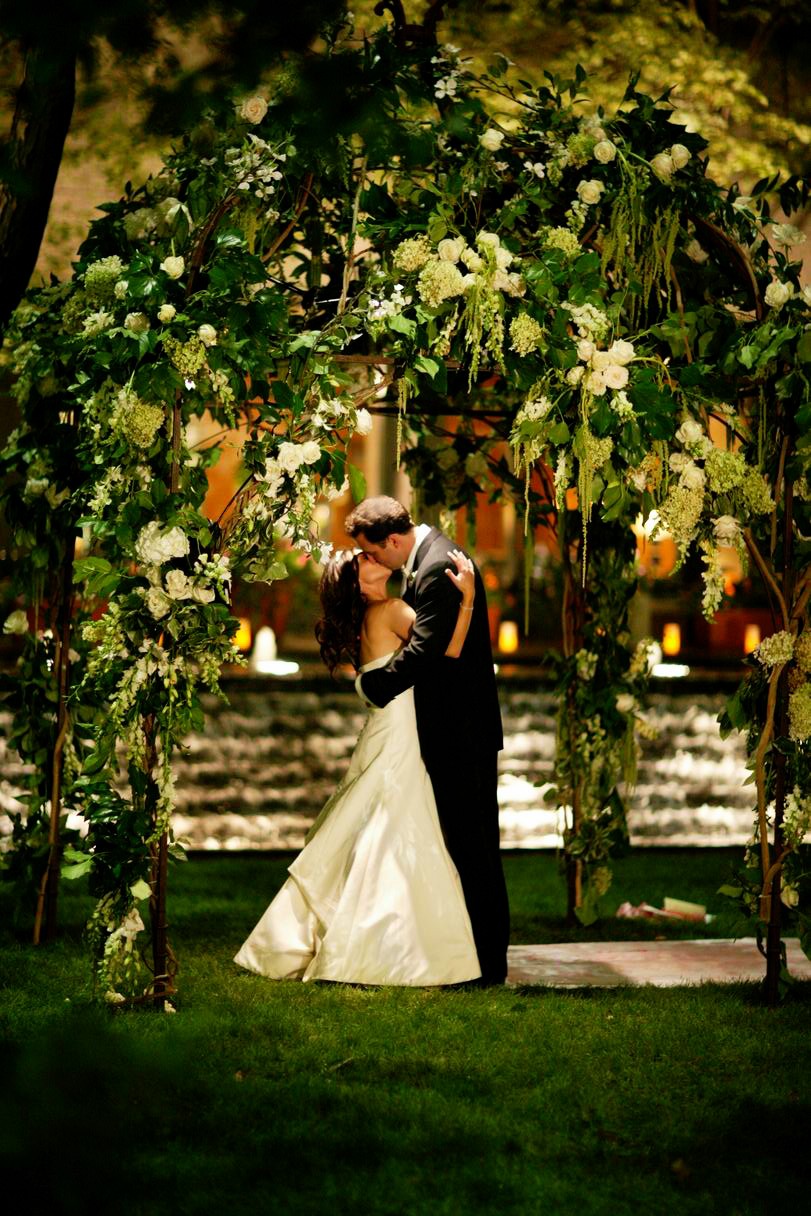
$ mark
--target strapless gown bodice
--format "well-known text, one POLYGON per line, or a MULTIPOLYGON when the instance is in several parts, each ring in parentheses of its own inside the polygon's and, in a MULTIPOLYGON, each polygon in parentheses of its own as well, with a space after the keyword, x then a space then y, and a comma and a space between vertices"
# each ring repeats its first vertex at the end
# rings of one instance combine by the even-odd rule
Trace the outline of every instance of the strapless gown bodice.
MULTIPOLYGON (((427 985, 459 983, 481 974, 459 877, 444 844, 431 784, 420 754, 412 690, 406 690, 382 709, 371 710, 355 747, 346 776, 314 822, 304 849, 289 868, 289 877, 235 958, 238 965, 272 978, 313 979, 372 984, 427 985)), ((384 666, 396 651, 361 666, 361 672, 384 666)))

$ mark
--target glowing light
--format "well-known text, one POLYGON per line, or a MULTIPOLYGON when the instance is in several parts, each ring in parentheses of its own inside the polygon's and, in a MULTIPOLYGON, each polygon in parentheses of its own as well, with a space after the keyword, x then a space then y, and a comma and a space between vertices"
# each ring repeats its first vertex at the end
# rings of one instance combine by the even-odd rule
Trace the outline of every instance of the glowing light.
POLYGON ((653 676, 661 678, 682 678, 687 677, 690 673, 690 669, 687 665, 671 663, 660 663, 653 666, 652 671, 653 676))
POLYGON ((514 653, 518 648, 519 641, 518 634, 518 626, 516 622, 512 621, 502 621, 499 626, 498 639, 498 648, 501 653, 508 654, 514 653))
POLYGON ((237 648, 244 653, 250 650, 252 638, 252 632, 249 618, 239 618, 239 626, 234 638, 234 642, 237 648))
POLYGON ((745 654, 750 654, 759 646, 761 639, 761 631, 759 625, 752 623, 748 623, 745 627, 743 650, 745 654))
POLYGON ((292 675, 296 673, 300 670, 300 666, 296 661, 272 660, 263 660, 259 660, 251 663, 251 669, 260 674, 266 674, 280 676, 292 675))
POLYGON ((667 656, 675 656, 680 652, 681 646, 681 629, 678 623, 670 622, 664 624, 662 639, 662 651, 667 656))

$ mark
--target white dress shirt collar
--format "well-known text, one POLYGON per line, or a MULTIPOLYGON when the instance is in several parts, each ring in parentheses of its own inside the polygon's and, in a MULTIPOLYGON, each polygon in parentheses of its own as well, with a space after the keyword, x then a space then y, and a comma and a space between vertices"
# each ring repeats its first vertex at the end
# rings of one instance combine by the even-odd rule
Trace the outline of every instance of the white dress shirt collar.
POLYGON ((406 586, 409 578, 412 573, 418 549, 425 539, 431 532, 431 526, 427 524, 418 524, 415 529, 415 541, 407 559, 402 568, 403 588, 406 586))

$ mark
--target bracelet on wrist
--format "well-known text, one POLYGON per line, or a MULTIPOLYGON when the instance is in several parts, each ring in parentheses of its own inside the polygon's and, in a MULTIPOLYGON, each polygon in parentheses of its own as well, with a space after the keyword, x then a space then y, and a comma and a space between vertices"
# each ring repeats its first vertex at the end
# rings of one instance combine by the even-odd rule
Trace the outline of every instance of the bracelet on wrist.
POLYGON ((460 606, 460 610, 466 612, 473 612, 473 605, 467 606, 463 604, 460 606))

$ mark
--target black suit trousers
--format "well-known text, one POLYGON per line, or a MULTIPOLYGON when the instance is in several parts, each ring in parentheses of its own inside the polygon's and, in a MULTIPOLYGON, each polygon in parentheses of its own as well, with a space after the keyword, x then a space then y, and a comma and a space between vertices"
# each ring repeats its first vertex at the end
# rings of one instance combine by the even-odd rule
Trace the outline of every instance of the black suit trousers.
POLYGON ((507 972, 507 949, 509 937, 509 905, 500 852, 497 792, 497 753, 485 749, 483 754, 479 752, 468 753, 457 765, 449 764, 447 754, 442 759, 426 757, 426 766, 433 785, 439 818, 449 853, 459 873, 484 982, 503 983, 507 972))

